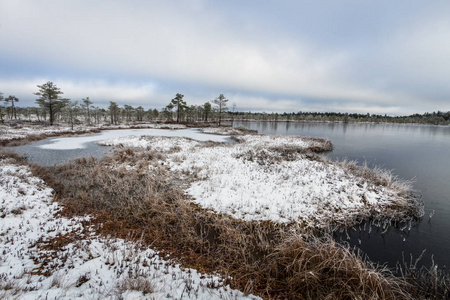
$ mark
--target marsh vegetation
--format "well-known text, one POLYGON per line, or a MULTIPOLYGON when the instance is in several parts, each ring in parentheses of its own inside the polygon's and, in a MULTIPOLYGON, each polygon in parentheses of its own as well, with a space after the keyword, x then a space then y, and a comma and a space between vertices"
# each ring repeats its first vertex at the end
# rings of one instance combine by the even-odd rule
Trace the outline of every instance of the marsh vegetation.
MULTIPOLYGON (((141 246, 133 254, 152 248, 161 256, 169 255, 172 260, 202 273, 218 274, 223 281, 211 280, 211 287, 222 288, 228 284, 233 288, 266 298, 312 299, 321 298, 356 299, 408 299, 422 296, 443 298, 449 295, 448 278, 438 270, 420 271, 405 263, 400 270, 404 276, 394 276, 394 270, 372 264, 360 252, 337 243, 331 238, 330 230, 353 225, 369 215, 382 220, 405 220, 422 216, 421 206, 410 192, 410 186, 384 171, 362 167, 350 162, 332 162, 317 153, 330 150, 332 146, 328 140, 249 135, 236 137, 238 143, 230 145, 194 141, 186 138, 136 137, 110 140, 103 143, 116 146, 113 151, 102 159, 84 158, 51 167, 31 165, 31 171, 53 189, 53 198, 64 207, 58 214, 67 219, 88 217, 83 223, 93 232, 107 239, 111 237, 137 242, 141 246), (322 185, 332 200, 334 184, 342 183, 337 194, 353 199, 354 209, 347 203, 339 208, 337 200, 317 202, 319 196, 311 194, 295 197, 291 195, 292 204, 281 208, 273 198, 285 188, 275 189, 283 181, 306 188, 308 183, 322 185), (253 209, 242 213, 246 206, 242 199, 253 203, 253 209), (300 214, 293 214, 295 205, 306 207, 300 214), (217 200, 218 190, 222 191, 222 206, 217 200), (223 192, 226 184, 230 188, 231 194, 223 192), (301 176, 310 176, 303 182, 297 181, 301 176), (262 188, 258 182, 266 186, 262 193, 256 192, 262 188), (249 186, 248 195, 246 199, 244 186, 249 186), (221 186, 225 178, 234 179, 221 186), (339 177, 329 177, 331 172, 339 177)), ((122 279, 117 285, 118 290, 134 289, 150 295, 155 289, 151 282, 146 280, 152 271, 145 271, 122 279)), ((78 236, 61 234, 50 240, 51 252, 64 253, 66 246, 76 240, 78 236)), ((143 257, 137 255, 121 260, 122 272, 131 265, 140 266, 143 257)), ((79 284, 96 282, 88 275, 81 275, 79 284)), ((48 247, 49 243, 42 243, 41 247, 48 247)))

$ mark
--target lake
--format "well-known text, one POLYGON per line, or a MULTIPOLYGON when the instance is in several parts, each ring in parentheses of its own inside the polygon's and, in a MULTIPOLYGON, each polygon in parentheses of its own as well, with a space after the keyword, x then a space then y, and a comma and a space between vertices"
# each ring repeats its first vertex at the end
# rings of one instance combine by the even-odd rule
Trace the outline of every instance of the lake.
POLYGON ((260 133, 279 135, 295 135, 328 138, 334 145, 334 150, 326 155, 333 159, 343 159, 356 160, 360 163, 367 162, 369 166, 379 166, 385 169, 392 170, 393 174, 404 180, 413 180, 414 189, 421 195, 425 205, 425 215, 420 222, 412 222, 410 230, 406 229, 402 231, 391 227, 386 233, 378 227, 360 226, 348 232, 349 240, 346 233, 342 235, 336 234, 336 239, 347 241, 350 245, 359 247, 373 261, 395 266, 396 262, 404 259, 410 261, 411 255, 415 260, 426 250, 418 265, 430 266, 432 258, 439 267, 450 266, 450 130, 449 126, 403 125, 391 124, 357 124, 323 123, 267 122, 234 122, 233 127, 243 126, 247 128, 256 130, 260 133))

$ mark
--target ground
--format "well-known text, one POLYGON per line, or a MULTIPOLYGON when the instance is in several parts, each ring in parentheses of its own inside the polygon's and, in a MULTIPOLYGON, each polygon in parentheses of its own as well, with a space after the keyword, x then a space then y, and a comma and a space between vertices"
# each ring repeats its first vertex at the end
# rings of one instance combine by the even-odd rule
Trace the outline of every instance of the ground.
POLYGON ((199 274, 196 270, 183 268, 165 258, 159 257, 157 252, 148 247, 141 246, 137 237, 133 243, 118 239, 101 237, 94 233, 89 226, 89 217, 67 219, 57 213, 62 209, 52 198, 52 191, 42 181, 31 174, 28 167, 17 165, 12 161, 0 160, 0 243, 0 299, 64 299, 83 298, 96 299, 101 298, 120 299, 257 299, 253 295, 245 296, 240 292, 223 285, 220 276, 199 274))

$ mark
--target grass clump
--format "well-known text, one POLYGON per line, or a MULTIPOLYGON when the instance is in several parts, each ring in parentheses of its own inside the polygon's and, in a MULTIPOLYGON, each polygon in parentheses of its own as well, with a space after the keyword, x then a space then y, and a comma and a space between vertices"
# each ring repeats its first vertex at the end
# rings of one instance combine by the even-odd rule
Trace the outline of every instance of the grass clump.
POLYGON ((433 262, 429 268, 423 266, 419 268, 417 265, 424 253, 415 260, 411 258, 408 262, 403 258, 402 262, 397 263, 396 272, 402 278, 409 284, 411 293, 418 299, 450 299, 450 276, 445 269, 439 269, 437 265, 433 262))
MULTIPOLYGON (((50 167, 33 167, 34 173, 44 179, 55 191, 55 198, 64 205, 64 213, 70 215, 94 215, 98 232, 127 239, 131 233, 135 236, 141 236, 144 243, 180 259, 186 266, 195 268, 200 271, 215 271, 223 275, 232 287, 267 298, 306 299, 409 299, 405 281, 394 277, 387 269, 380 269, 361 259, 359 255, 336 243, 327 234, 319 238, 307 233, 297 225, 284 225, 266 221, 246 222, 205 210, 190 202, 184 191, 182 180, 173 178, 164 163, 164 154, 143 150, 122 148, 102 160, 90 159, 75 160, 67 164, 50 167)), ((152 290, 146 282, 124 282, 122 288, 131 286, 137 289, 152 290)))

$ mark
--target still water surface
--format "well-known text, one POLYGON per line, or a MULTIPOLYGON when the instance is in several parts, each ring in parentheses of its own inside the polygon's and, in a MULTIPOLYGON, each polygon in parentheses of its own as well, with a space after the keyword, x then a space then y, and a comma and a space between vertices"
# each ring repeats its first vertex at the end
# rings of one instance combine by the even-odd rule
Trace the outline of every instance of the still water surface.
POLYGON ((411 253, 414 258, 418 258, 424 249, 426 250, 419 264, 429 266, 433 257, 436 264, 440 267, 446 266, 450 268, 450 126, 401 125, 391 124, 338 124, 316 123, 272 122, 234 122, 234 126, 244 126, 250 129, 257 129, 259 133, 281 135, 294 135, 329 138, 334 146, 333 151, 327 155, 334 159, 345 159, 356 160, 361 163, 367 162, 371 166, 377 165, 385 169, 392 170, 393 174, 402 179, 414 181, 413 187, 421 195, 425 205, 425 215, 421 221, 412 224, 411 230, 400 231, 393 228, 384 233, 377 227, 372 227, 370 233, 367 225, 364 231, 357 228, 349 231, 350 239, 341 236, 337 239, 345 239, 352 245, 358 247, 369 256, 371 260, 392 266, 404 256, 409 261, 411 253))

